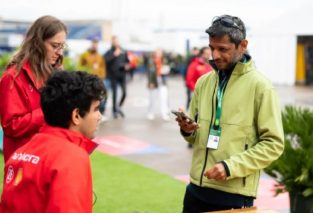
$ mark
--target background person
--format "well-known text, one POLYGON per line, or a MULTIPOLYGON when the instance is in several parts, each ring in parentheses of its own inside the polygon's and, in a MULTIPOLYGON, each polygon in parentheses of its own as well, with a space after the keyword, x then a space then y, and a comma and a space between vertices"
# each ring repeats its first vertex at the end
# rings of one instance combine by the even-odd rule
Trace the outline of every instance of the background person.
POLYGON ((66 72, 62 71, 54 74, 47 82, 41 93, 41 105, 46 123, 40 130, 39 133, 35 134, 29 142, 15 151, 5 164, 5 175, 0 207, 1 213, 12 212, 44 212, 48 213, 63 212, 72 212, 91 213, 93 200, 91 168, 88 153, 90 153, 96 148, 97 144, 90 140, 94 135, 99 123, 101 116, 99 110, 101 98, 105 95, 105 89, 102 81, 97 77, 84 72, 66 72))
MULTIPOLYGON (((106 67, 104 59, 100 53, 98 52, 98 48, 99 42, 96 38, 91 41, 91 47, 85 52, 80 56, 79 62, 79 66, 81 70, 85 70, 92 74, 97 75, 103 82, 106 87, 110 86, 109 85, 106 81, 106 67)), ((105 115, 105 111, 107 98, 105 97, 101 102, 100 107, 100 111, 102 115, 101 121, 107 121, 108 119, 105 115)))
MULTIPOLYGON (((199 54, 198 56, 194 58, 190 64, 189 64, 186 76, 186 85, 190 93, 190 97, 191 97, 194 91, 197 80, 203 75, 213 70, 213 69, 209 63, 208 64, 210 57, 211 59, 211 51, 209 47, 204 47, 200 49, 199 54)), ((193 144, 189 143, 188 142, 188 147, 191 148, 193 144)), ((187 111, 189 107, 189 102, 187 105, 187 111)))
POLYGON ((250 55, 246 54, 248 42, 246 38, 246 31, 244 23, 237 17, 226 15, 214 18, 211 27, 206 30, 209 35, 209 45, 211 49, 213 60, 211 64, 215 71, 204 75, 198 81, 191 101, 189 114, 197 123, 188 121, 188 119, 177 118, 183 136, 188 142, 193 144, 193 155, 190 176, 191 180, 186 189, 184 200, 183 212, 203 212, 247 207, 251 207, 256 196, 260 175, 260 171, 280 156, 284 148, 284 138, 281 117, 281 113, 276 94, 271 83, 256 69, 250 55))
POLYGON ((106 52, 105 55, 105 60, 107 65, 108 77, 110 81, 112 90, 113 117, 116 118, 125 116, 121 108, 125 100, 126 96, 126 73, 129 69, 129 61, 128 56, 126 51, 121 48, 119 40, 117 36, 113 36, 112 39, 112 45, 111 49, 106 52), (120 87, 122 92, 120 101, 117 104, 117 92, 118 86, 120 87))
POLYGON ((209 63, 209 59, 211 58, 211 51, 209 47, 203 47, 202 49, 201 47, 199 54, 190 64, 187 71, 186 78, 186 84, 188 88, 191 92, 191 96, 193 92, 194 91, 197 80, 203 75, 213 70, 213 69, 209 63))
POLYGON ((189 66, 195 58, 197 58, 199 54, 199 49, 196 47, 195 46, 192 50, 192 54, 190 56, 186 61, 186 63, 183 75, 184 80, 186 87, 186 92, 187 98, 186 107, 187 111, 189 109, 189 105, 191 98, 192 91, 188 88, 186 81, 187 77, 187 73, 189 66))
POLYGON ((0 106, 0 112, 1 122, 4 134, 3 141, 3 146, 4 160, 6 161, 15 150, 23 145, 37 132, 44 122, 43 114, 40 108, 40 98, 39 89, 44 85, 47 78, 55 71, 61 68, 63 57, 63 51, 65 47, 65 42, 67 34, 67 28, 61 21, 51 16, 44 16, 37 19, 30 27, 21 46, 10 62, 7 69, 4 73, 0 82, 0 95, 1 99, 0 106))
POLYGON ((154 60, 154 57, 155 53, 152 53, 148 55, 144 55, 146 56, 145 61, 145 67, 147 75, 149 96, 148 112, 147 117, 148 120, 154 120, 155 118, 155 114, 157 109, 156 104, 157 106, 158 94, 158 87, 159 85, 158 80, 158 76, 156 67, 153 58, 154 60))
POLYGON ((170 120, 169 113, 169 101, 168 96, 167 77, 170 71, 170 68, 165 58, 162 50, 158 49, 149 56, 146 60, 146 65, 148 81, 149 99, 149 103, 148 110, 147 119, 151 120, 155 120, 155 114, 157 110, 157 105, 159 105, 161 114, 163 120, 168 121, 170 120))

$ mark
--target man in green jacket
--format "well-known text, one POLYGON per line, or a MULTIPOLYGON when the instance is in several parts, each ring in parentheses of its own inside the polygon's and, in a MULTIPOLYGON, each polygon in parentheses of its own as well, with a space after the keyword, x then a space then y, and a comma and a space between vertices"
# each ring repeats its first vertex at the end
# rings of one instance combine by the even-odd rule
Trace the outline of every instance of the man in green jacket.
POLYGON ((213 59, 211 63, 215 71, 202 76, 198 81, 190 104, 189 115, 190 119, 180 116, 176 119, 181 129, 181 133, 185 140, 194 145, 192 164, 190 174, 191 182, 186 188, 183 213, 203 212, 236 208, 251 207, 256 196, 260 175, 260 171, 281 155, 284 148, 284 141, 280 107, 272 84, 256 69, 251 58, 247 53, 246 29, 244 23, 237 17, 224 15, 214 18, 211 26, 206 31, 209 35, 209 46, 212 52, 213 59))

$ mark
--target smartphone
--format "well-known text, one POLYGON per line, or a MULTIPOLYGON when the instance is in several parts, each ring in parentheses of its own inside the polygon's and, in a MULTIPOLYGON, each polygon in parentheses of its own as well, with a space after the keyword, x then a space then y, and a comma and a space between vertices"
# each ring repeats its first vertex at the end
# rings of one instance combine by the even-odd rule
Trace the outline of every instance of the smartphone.
POLYGON ((171 110, 172 113, 178 117, 180 117, 184 119, 188 119, 189 121, 189 123, 193 123, 194 121, 194 120, 187 116, 184 112, 173 110, 171 110))

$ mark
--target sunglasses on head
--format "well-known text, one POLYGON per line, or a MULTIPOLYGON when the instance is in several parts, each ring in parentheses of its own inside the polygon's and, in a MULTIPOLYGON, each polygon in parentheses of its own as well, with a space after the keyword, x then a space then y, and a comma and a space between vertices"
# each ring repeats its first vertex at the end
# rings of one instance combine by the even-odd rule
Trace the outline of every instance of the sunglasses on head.
POLYGON ((212 25, 218 22, 222 24, 223 26, 228 27, 236 28, 240 30, 241 30, 239 26, 234 21, 231 17, 221 16, 222 17, 217 16, 213 18, 212 25))

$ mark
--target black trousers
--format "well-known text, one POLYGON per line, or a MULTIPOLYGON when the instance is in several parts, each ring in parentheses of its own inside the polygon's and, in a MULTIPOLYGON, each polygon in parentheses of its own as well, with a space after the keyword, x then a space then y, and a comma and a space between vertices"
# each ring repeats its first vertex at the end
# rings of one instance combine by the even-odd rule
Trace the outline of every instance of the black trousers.
POLYGON ((243 208, 240 206, 227 206, 212 204, 207 203, 201 200, 196 197, 188 190, 187 189, 185 195, 184 200, 183 213, 197 213, 222 210, 238 209, 243 208))
POLYGON ((117 99, 117 92, 118 86, 120 86, 122 91, 121 98, 118 105, 119 105, 120 108, 123 104, 126 97, 126 80, 125 76, 121 77, 111 79, 112 96, 113 112, 114 113, 118 112, 117 99))

